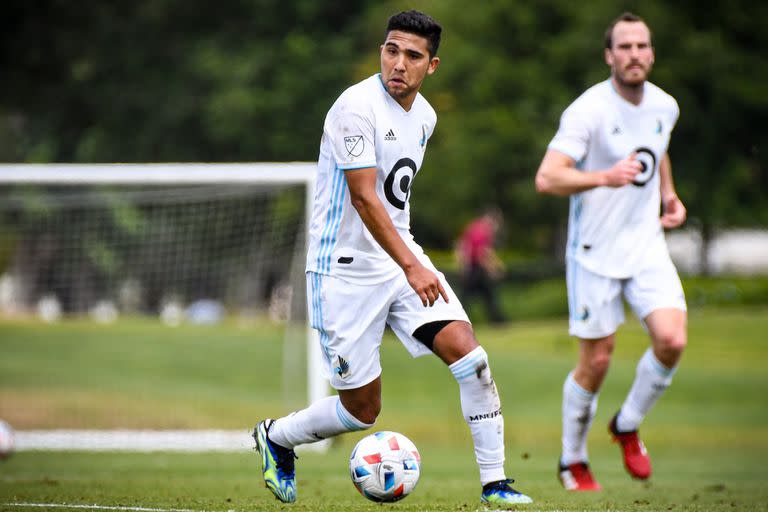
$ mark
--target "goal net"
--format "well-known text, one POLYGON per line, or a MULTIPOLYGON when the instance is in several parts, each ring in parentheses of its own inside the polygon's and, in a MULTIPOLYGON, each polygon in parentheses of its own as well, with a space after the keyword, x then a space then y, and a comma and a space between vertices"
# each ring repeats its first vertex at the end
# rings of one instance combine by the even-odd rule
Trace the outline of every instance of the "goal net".
POLYGON ((281 392, 288 402, 315 400, 327 395, 327 382, 321 375, 319 347, 306 319, 304 261, 309 209, 314 192, 315 163, 261 163, 251 164, 99 164, 0 165, 0 317, 49 324, 86 320, 107 326, 129 319, 155 319, 163 326, 237 324, 256 329, 266 324, 283 326, 283 357, 274 364, 281 366, 281 392))

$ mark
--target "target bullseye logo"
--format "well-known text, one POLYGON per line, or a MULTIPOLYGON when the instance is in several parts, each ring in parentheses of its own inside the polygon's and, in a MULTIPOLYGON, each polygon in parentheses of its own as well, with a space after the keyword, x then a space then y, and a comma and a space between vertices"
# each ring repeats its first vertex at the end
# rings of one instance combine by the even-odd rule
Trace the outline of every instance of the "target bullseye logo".
POLYGON ((384 183, 384 190, 387 200, 394 206, 399 209, 404 210, 408 199, 412 182, 417 170, 416 162, 409 158, 402 158, 397 161, 388 175, 384 183))
POLYGON ((636 155, 636 159, 642 166, 642 171, 636 175, 633 184, 639 187, 645 186, 646 183, 650 181, 655 173, 657 159, 652 150, 646 147, 640 147, 635 150, 636 155))

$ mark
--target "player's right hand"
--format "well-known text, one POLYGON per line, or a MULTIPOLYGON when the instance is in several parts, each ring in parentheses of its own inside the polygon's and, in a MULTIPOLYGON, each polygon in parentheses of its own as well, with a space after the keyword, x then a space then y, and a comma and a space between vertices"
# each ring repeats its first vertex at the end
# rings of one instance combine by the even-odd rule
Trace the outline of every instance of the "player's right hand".
POLYGON ((621 187, 633 182, 637 174, 642 173, 642 164, 636 160, 636 153, 634 152, 626 158, 619 161, 612 167, 605 172, 605 185, 611 187, 621 187))
POLYGON ((442 296, 446 303, 449 302, 448 296, 437 275, 421 264, 417 265, 405 271, 406 277, 410 285, 419 297, 425 307, 431 306, 442 296))

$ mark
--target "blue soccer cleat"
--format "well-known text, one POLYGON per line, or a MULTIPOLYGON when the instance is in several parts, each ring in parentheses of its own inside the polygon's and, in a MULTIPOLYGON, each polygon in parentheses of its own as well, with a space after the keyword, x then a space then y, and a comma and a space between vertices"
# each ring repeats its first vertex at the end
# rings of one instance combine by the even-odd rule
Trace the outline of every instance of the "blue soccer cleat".
POLYGON ((531 498, 513 489, 510 485, 515 480, 509 479, 499 481, 490 483, 483 486, 481 497, 481 502, 490 505, 505 507, 520 504, 529 504, 533 502, 531 498))
POLYGON ((258 423, 254 430, 253 434, 256 444, 256 449, 261 455, 263 477, 267 488, 281 501, 287 503, 296 502, 296 489, 294 460, 296 456, 294 450, 282 447, 269 440, 268 433, 275 420, 267 419, 258 423))

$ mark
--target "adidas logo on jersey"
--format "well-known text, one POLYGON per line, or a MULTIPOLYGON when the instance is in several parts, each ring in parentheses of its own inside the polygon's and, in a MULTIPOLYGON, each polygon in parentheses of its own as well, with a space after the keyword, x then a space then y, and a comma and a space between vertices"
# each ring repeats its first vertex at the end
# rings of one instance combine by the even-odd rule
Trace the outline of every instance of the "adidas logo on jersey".
POLYGON ((396 141, 397 139, 392 129, 391 129, 385 134, 384 139, 386 141, 396 141))

